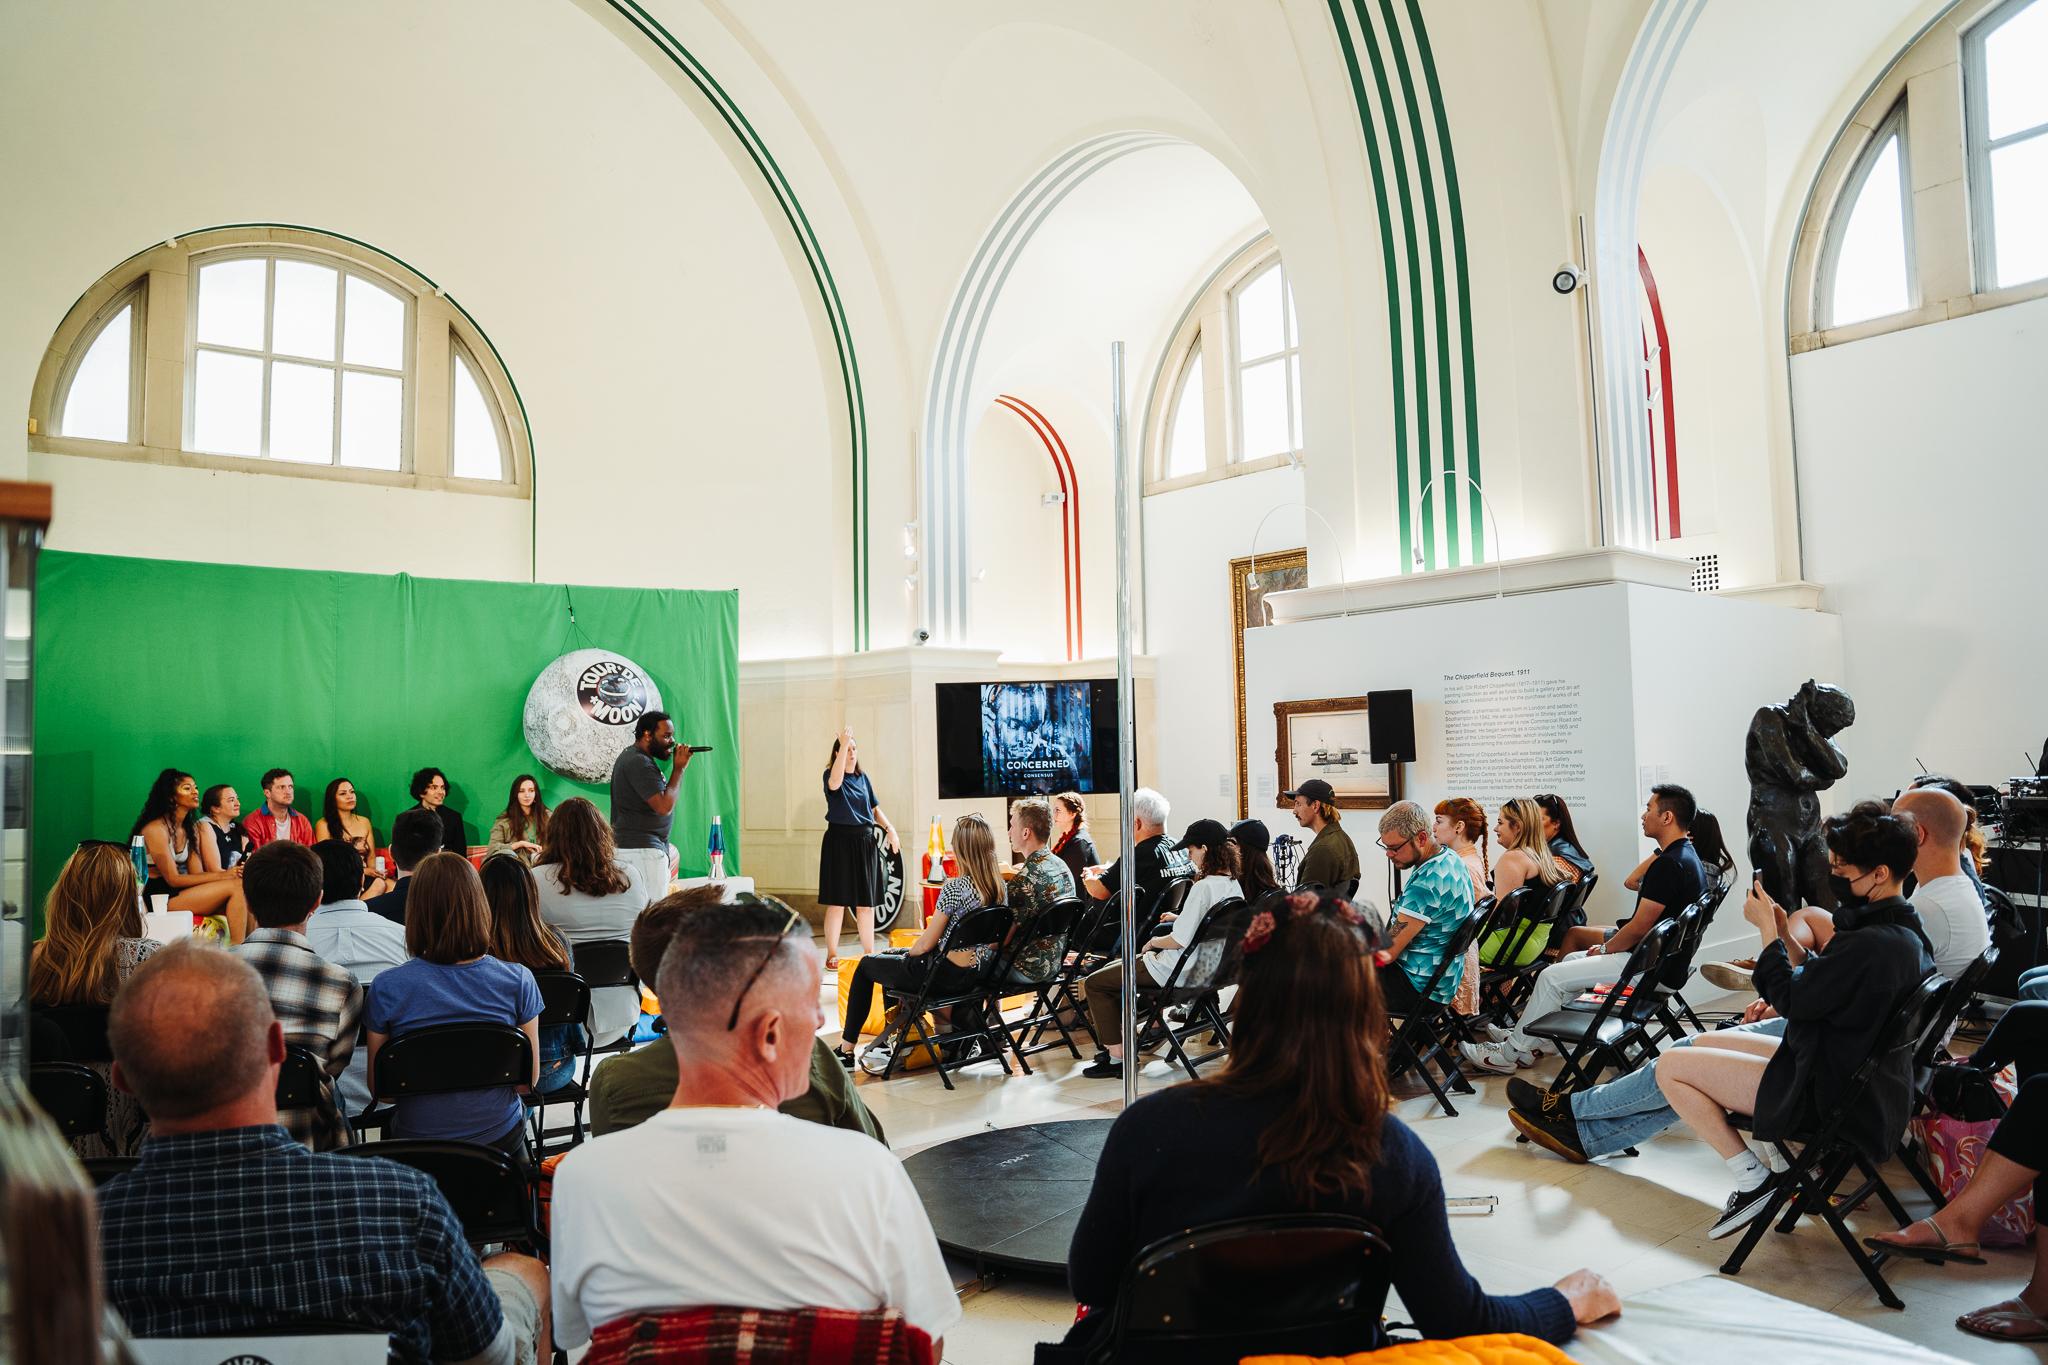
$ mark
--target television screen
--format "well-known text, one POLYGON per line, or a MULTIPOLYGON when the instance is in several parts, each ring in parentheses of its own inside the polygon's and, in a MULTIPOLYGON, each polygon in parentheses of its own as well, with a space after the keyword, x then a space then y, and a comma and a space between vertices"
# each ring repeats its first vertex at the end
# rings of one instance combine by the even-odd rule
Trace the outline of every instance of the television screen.
POLYGON ((1048 682, 996 683, 942 683, 937 685, 939 790, 942 799, 1044 795, 1070 790, 1087 793, 1117 789, 1116 682, 1111 679, 1048 682))

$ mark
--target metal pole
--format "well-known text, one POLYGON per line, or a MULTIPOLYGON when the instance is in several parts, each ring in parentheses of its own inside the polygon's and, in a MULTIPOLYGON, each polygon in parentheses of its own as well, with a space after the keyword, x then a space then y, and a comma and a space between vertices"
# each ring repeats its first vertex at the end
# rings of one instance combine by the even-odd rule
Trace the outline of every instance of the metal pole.
POLYGON ((1136 942, 1135 833, 1133 803, 1135 784, 1135 717, 1131 640, 1130 502, 1123 342, 1111 344, 1113 455, 1115 471, 1118 697, 1118 772, 1122 834, 1119 887, 1123 980, 1121 1003, 1125 1055, 1123 1073, 1126 1107, 1138 1098, 1138 1062, 1135 1054, 1137 965, 1136 942))

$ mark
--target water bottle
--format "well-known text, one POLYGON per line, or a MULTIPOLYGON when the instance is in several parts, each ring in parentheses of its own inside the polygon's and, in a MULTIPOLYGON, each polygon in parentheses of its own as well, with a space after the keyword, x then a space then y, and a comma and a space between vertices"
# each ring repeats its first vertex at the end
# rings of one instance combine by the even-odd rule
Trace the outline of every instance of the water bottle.
POLYGON ((131 838, 130 851, 131 860, 137 879, 138 895, 148 881, 150 874, 150 863, 143 836, 138 834, 131 838))
POLYGON ((725 855, 723 843, 721 816, 714 815, 710 828, 707 847, 709 858, 709 878, 713 880, 723 880, 725 876, 725 855))

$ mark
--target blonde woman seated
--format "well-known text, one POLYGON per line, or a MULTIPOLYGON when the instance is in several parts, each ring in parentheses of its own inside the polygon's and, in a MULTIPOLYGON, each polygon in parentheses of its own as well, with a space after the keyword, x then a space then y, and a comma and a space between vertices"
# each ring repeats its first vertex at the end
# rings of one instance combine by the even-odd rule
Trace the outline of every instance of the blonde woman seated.
MULTIPOLYGON (((1532 799, 1518 797, 1501 806, 1493 833, 1503 852, 1493 866, 1493 890, 1497 902, 1525 887, 1554 888, 1564 882, 1577 880, 1570 865, 1556 859, 1543 835, 1542 811, 1532 799)), ((1523 966, 1535 960, 1547 948, 1547 936, 1540 932, 1531 934, 1510 963, 1498 960, 1519 933, 1519 924, 1495 931, 1480 943, 1480 960, 1490 966, 1523 966)))
MULTIPOLYGON (((930 977, 935 991, 942 994, 969 988, 1000 944, 994 943, 937 956, 936 949, 952 916, 980 907, 1005 904, 1006 888, 996 858, 993 834, 981 815, 961 816, 952 829, 951 843, 961 874, 944 882, 935 910, 915 944, 905 951, 888 950, 862 955, 850 983, 840 1045, 835 1054, 841 1065, 851 1071, 861 1027, 871 1012, 877 987, 912 990, 930 977)), ((891 1045, 886 1037, 864 1051, 859 1061, 873 1075, 887 1070, 891 1045)), ((943 1023, 944 1010, 933 1013, 943 1023)))
MULTIPOLYGON (((1177 916, 1162 921, 1155 936, 1139 949, 1139 992, 1149 992, 1167 983, 1186 948, 1193 943, 1209 910, 1222 901, 1240 897, 1240 848, 1220 821, 1206 819, 1194 821, 1174 849, 1189 852, 1196 878, 1177 916)), ((1120 960, 1091 973, 1083 982, 1090 1029, 1103 1048, 1081 1074, 1092 1078, 1121 1077, 1125 1041, 1122 1036, 1122 996, 1125 984, 1120 960)))

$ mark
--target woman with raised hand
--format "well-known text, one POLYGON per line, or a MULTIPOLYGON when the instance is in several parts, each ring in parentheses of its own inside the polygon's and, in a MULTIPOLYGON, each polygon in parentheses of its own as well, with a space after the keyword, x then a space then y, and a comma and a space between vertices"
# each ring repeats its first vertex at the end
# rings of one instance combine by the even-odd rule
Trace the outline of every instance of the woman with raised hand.
POLYGON ((875 907, 885 895, 885 874, 875 846, 875 831, 882 830, 890 854, 900 851, 898 832, 880 807, 871 782, 863 769, 850 727, 836 737, 823 779, 827 825, 820 853, 818 898, 823 912, 825 971, 837 970, 839 937, 846 908, 852 906, 863 955, 874 955, 875 907))

